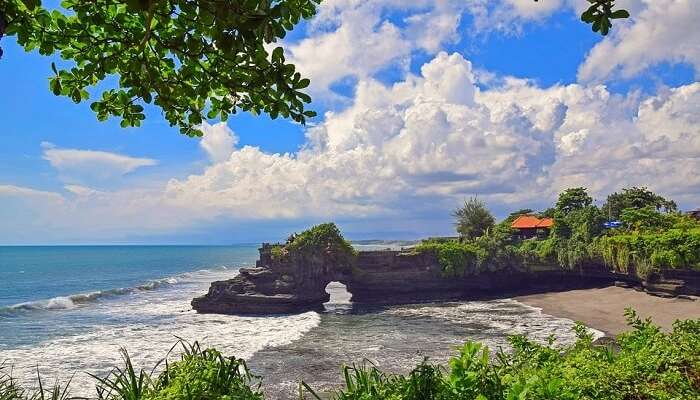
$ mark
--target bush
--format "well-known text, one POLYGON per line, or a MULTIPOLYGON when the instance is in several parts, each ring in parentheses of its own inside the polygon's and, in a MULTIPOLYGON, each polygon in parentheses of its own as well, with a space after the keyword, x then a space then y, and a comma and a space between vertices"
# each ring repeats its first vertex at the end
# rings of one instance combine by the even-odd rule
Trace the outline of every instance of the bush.
POLYGON ((183 400, 198 399, 245 400, 263 400, 263 395, 259 390, 260 382, 254 382, 258 379, 250 374, 244 360, 233 357, 225 357, 215 349, 209 349, 201 350, 197 343, 191 346, 185 346, 181 360, 167 367, 165 371, 158 377, 153 389, 145 399, 150 400, 183 400))
POLYGON ((700 229, 689 230, 675 229, 670 229, 659 233, 648 233, 632 232, 600 237, 593 243, 594 251, 600 254, 606 265, 620 272, 628 272, 628 267, 633 266, 644 277, 654 270, 673 269, 700 269, 700 229))
POLYGON ((367 369, 350 368, 356 374, 345 374, 346 388, 335 394, 335 399, 391 400, 410 399, 459 400, 463 399, 492 400, 560 399, 564 400, 595 399, 700 400, 700 320, 677 321, 671 333, 664 333, 648 320, 640 320, 632 310, 627 310, 626 315, 632 330, 618 337, 618 348, 596 345, 585 327, 578 325, 574 328, 578 338, 575 344, 561 348, 535 343, 522 336, 510 337, 513 353, 498 352, 492 359, 488 347, 470 341, 459 349, 459 354, 451 359, 447 370, 423 363, 406 377, 386 375, 375 368, 367 369), (424 397, 415 397, 415 386, 420 387, 424 397), (430 371, 422 374, 415 371, 430 371))
POLYGON ((462 243, 453 241, 447 242, 442 242, 424 241, 413 249, 417 252, 430 252, 436 255, 445 277, 460 277, 478 272, 478 259, 483 251, 476 246, 470 243, 462 243))
POLYGON ((338 261, 346 265, 352 265, 356 255, 356 251, 349 242, 345 240, 337 226, 333 223, 323 223, 315 226, 298 234, 293 234, 289 237, 284 245, 274 245, 271 250, 273 259, 280 260, 291 255, 299 257, 310 257, 316 255, 333 256, 338 261))

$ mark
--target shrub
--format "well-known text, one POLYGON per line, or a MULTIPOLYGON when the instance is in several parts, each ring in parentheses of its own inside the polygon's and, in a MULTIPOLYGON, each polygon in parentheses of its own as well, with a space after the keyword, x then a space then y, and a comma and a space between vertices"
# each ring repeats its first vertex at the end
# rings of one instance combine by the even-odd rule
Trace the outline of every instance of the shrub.
POLYGON ((456 229, 462 238, 467 239, 473 239, 482 235, 494 226, 495 220, 493 216, 487 208, 484 202, 475 197, 464 201, 464 205, 453 212, 453 215, 456 219, 456 229))
POLYGON ((632 232, 600 237, 594 243, 593 247, 595 252, 600 254, 606 265, 620 272, 627 272, 629 266, 633 266, 645 276, 654 270, 673 269, 700 269, 700 229, 690 230, 670 229, 659 233, 648 233, 632 232))
POLYGON ((500 351, 492 359, 488 347, 468 341, 449 362, 447 374, 438 366, 429 366, 424 362, 407 377, 387 375, 377 369, 355 371, 361 374, 345 374, 346 388, 335 394, 335 399, 365 399, 380 400, 419 399, 452 400, 470 399, 481 400, 560 399, 564 400, 595 399, 700 400, 700 320, 676 321, 672 332, 666 334, 648 320, 640 320, 632 310, 626 310, 626 317, 632 330, 619 336, 616 350, 607 346, 594 345, 591 334, 580 324, 574 328, 578 338, 575 344, 561 348, 554 347, 551 341, 545 345, 533 342, 522 336, 510 337, 510 343, 513 349, 511 353, 500 351), (427 369, 431 372, 420 379, 423 397, 415 397, 409 382, 417 369, 427 369))
POLYGON ((459 277, 477 272, 478 262, 482 250, 470 243, 450 242, 436 242, 424 241, 413 249, 417 252, 431 252, 436 255, 444 276, 449 277, 459 277))
POLYGON ((329 256, 333 257, 340 263, 350 267, 353 263, 356 255, 356 251, 349 242, 345 240, 337 226, 333 223, 323 223, 315 226, 298 234, 293 234, 289 237, 284 245, 276 245, 272 247, 272 255, 273 259, 279 260, 292 255, 298 257, 329 256))
POLYGON ((153 390, 145 399, 150 400, 173 400, 206 399, 237 400, 262 400, 263 396, 259 389, 260 384, 257 378, 250 374, 244 360, 233 357, 225 357, 218 351, 214 349, 201 350, 196 342, 193 346, 184 346, 184 351, 180 361, 168 366, 155 382, 153 390))

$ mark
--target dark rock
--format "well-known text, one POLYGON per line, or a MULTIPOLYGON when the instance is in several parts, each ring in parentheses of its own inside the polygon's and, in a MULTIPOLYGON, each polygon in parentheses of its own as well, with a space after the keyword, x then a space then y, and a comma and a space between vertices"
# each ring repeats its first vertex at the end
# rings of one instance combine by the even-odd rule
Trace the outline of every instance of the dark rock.
POLYGON ((291 313, 320 309, 330 298, 325 288, 332 281, 343 282, 352 296, 352 302, 359 304, 389 304, 444 300, 481 299, 614 285, 644 291, 655 296, 670 297, 700 294, 700 271, 667 271, 655 274, 643 281, 632 272, 625 274, 613 272, 601 265, 590 266, 576 271, 557 269, 530 271, 508 268, 459 277, 444 277, 436 256, 430 252, 398 251, 387 250, 359 252, 356 257, 348 257, 328 247, 323 250, 310 253, 290 253, 285 250, 273 257, 273 245, 263 244, 255 268, 243 268, 234 279, 212 283, 208 293, 191 301, 193 308, 201 313, 252 314, 291 313))

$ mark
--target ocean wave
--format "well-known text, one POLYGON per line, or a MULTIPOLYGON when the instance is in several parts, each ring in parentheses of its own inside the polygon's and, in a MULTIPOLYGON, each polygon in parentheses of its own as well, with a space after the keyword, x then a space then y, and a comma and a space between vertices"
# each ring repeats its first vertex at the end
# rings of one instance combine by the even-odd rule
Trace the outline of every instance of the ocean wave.
POLYGON ((131 287, 117 288, 63 296, 59 296, 52 298, 20 303, 4 307, 0 307, 0 316, 11 316, 23 313, 35 311, 52 311, 69 310, 74 309, 82 305, 99 301, 103 299, 146 291, 156 290, 160 288, 189 282, 200 279, 205 279, 214 274, 230 270, 225 266, 221 266, 216 268, 211 268, 188 272, 168 277, 153 280, 131 287))

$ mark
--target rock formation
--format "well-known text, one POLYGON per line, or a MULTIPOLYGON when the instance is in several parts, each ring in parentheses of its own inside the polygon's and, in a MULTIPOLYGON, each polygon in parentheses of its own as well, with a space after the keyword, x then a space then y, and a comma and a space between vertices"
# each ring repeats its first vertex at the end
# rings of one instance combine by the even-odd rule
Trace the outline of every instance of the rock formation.
POLYGON ((272 255, 280 248, 266 243, 260 249, 260 257, 255 268, 242 268, 238 276, 226 281, 213 282, 207 295, 193 299, 192 307, 201 313, 250 314, 291 313, 322 308, 324 302, 329 301, 329 294, 324 291, 329 282, 336 281, 345 284, 355 303, 384 304, 433 300, 480 298, 518 292, 531 292, 560 290, 609 284, 613 281, 609 275, 603 272, 584 276, 576 272, 550 271, 535 273, 513 270, 480 273, 459 278, 444 277, 436 256, 430 253, 416 253, 412 251, 374 251, 360 252, 349 261, 329 250, 316 254, 288 254, 278 257, 272 255))
POLYGON ((297 312, 320 307, 325 302, 329 300, 329 295, 324 289, 330 281, 348 282, 351 266, 336 253, 329 249, 318 254, 305 254, 295 253, 285 254, 281 257, 275 257, 273 253, 275 246, 265 243, 260 250, 260 257, 255 268, 242 268, 238 276, 226 281, 213 282, 206 296, 195 298, 192 302, 193 308, 199 312, 208 313, 242 314, 259 313, 282 313, 297 312))
POLYGON ((196 311, 205 313, 245 314, 293 313, 322 308, 330 295, 324 290, 330 282, 337 281, 346 285, 354 303, 386 304, 436 300, 473 299, 613 285, 637 287, 657 295, 669 295, 700 294, 700 271, 667 271, 664 275, 643 281, 634 274, 619 274, 602 265, 591 265, 581 270, 547 269, 534 272, 512 268, 468 274, 460 277, 445 277, 435 254, 431 252, 401 251, 370 251, 356 253, 333 224, 322 224, 298 235, 294 235, 283 245, 263 244, 255 268, 242 268, 239 275, 229 280, 214 282, 206 295, 194 299, 191 304, 196 311))

